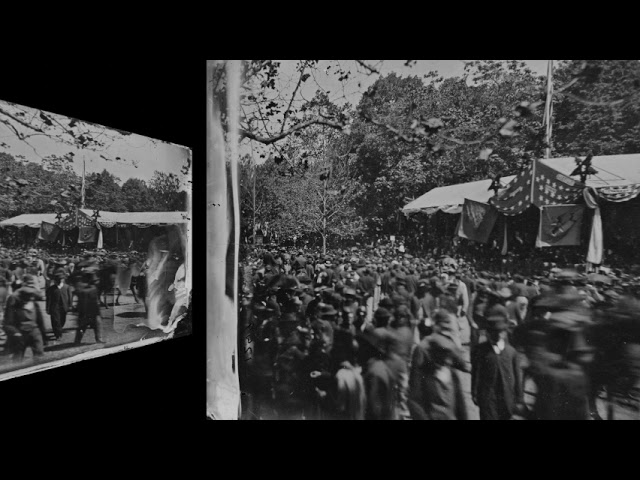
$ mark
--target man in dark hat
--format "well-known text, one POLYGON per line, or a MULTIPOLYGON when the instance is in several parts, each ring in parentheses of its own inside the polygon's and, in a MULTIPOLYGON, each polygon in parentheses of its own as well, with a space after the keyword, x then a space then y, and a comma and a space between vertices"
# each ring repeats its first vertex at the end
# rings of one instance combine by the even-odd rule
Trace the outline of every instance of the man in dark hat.
POLYGON ((24 285, 16 290, 7 300, 3 327, 8 337, 8 348, 13 354, 14 361, 22 361, 26 348, 31 347, 35 360, 39 360, 44 354, 44 347, 47 343, 43 316, 38 303, 42 299, 42 294, 35 287, 35 281, 31 275, 24 275, 24 285))
POLYGON ((488 310, 485 318, 488 340, 477 346, 474 352, 472 360, 472 398, 475 404, 480 408, 480 420, 508 420, 521 409, 524 402, 524 391, 523 378, 519 356, 516 350, 507 343, 506 333, 508 328, 508 313, 505 307, 501 305, 497 305, 488 310))
POLYGON ((308 354, 302 364, 302 375, 303 385, 308 403, 312 406, 312 411, 307 413, 307 417, 315 419, 325 419, 331 409, 328 396, 332 381, 331 353, 333 348, 334 334, 336 330, 333 323, 324 319, 319 319, 314 321, 312 325, 313 337, 308 354))
POLYGON ((409 388, 409 410, 413 420, 466 420, 468 416, 461 381, 458 373, 454 366, 455 362, 459 360, 461 353, 451 339, 439 333, 435 333, 429 337, 425 337, 419 346, 414 350, 410 367, 409 388))
POLYGON ((312 294, 312 282, 310 278, 305 274, 297 277, 300 284, 301 292, 299 296, 300 302, 301 302, 300 311, 303 317, 307 317, 307 309, 310 303, 314 300, 314 296, 312 294))
POLYGON ((61 269, 54 273, 54 279, 56 283, 52 284, 46 291, 46 313, 50 315, 51 323, 56 341, 59 341, 62 335, 62 330, 66 321, 66 316, 72 305, 72 292, 70 286, 65 283, 66 276, 64 271, 61 269))
POLYGON ((96 343, 104 344, 102 328, 102 319, 100 313, 100 302, 98 292, 96 285, 91 284, 91 274, 85 273, 75 286, 75 292, 78 298, 77 308, 78 316, 78 325, 74 342, 79 345, 87 328, 93 327, 96 343))
POLYGON ((383 307, 379 307, 374 314, 373 321, 373 325, 375 329, 382 328, 388 328, 393 316, 389 310, 383 307))
POLYGON ((304 361, 307 355, 305 351, 302 338, 298 329, 299 321, 295 312, 282 315, 278 322, 279 351, 276 358, 275 367, 275 375, 274 394, 276 403, 281 419, 301 420, 305 418, 305 408, 307 404, 305 392, 306 379, 304 377, 304 361))
POLYGON ((399 379, 388 363, 388 349, 392 339, 391 333, 370 326, 357 336, 359 346, 358 353, 358 362, 362 367, 367 402, 365 414, 365 420, 397 420, 397 391, 399 379))
POLYGON ((409 305, 411 301, 412 295, 406 288, 406 280, 405 276, 397 276, 395 280, 393 291, 391 294, 392 299, 396 305, 402 304, 409 305))

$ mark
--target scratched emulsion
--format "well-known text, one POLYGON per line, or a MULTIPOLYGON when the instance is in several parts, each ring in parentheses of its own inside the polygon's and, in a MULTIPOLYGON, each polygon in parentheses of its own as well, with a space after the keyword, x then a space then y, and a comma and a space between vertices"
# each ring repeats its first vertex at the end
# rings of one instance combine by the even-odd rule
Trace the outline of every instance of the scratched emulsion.
POLYGON ((218 61, 209 61, 207 79, 207 288, 208 292, 207 305, 207 412, 209 417, 215 419, 237 419, 239 415, 240 397, 238 372, 235 366, 237 338, 237 269, 239 230, 233 228, 235 222, 239 221, 239 212, 237 204, 238 193, 234 187, 237 183, 237 131, 240 73, 240 61, 227 62, 229 124, 235 126, 229 132, 231 159, 229 180, 219 108, 215 101, 212 85, 212 73, 218 61))

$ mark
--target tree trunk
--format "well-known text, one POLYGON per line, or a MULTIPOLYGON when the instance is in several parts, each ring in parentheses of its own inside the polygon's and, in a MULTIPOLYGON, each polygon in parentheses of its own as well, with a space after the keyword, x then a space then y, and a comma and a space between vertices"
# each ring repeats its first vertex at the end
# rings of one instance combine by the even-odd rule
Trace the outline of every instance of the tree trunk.
POLYGON ((252 193, 253 209, 252 207, 253 215, 252 238, 252 244, 255 245, 256 225, 256 209, 255 211, 256 203, 256 195, 255 191, 256 183, 256 172, 255 165, 253 165, 253 182, 252 193))
POLYGON ((327 217, 326 208, 327 186, 327 180, 324 181, 323 204, 323 213, 322 211, 323 219, 323 230, 322 234, 323 244, 323 255, 326 255, 326 233, 327 217))

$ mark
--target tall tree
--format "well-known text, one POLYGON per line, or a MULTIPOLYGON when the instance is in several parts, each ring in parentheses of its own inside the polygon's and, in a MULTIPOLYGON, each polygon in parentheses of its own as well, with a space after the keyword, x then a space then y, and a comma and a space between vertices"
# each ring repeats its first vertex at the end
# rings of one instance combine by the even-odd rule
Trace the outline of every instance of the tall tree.
POLYGON ((92 173, 86 176, 86 188, 85 203, 87 208, 97 209, 105 211, 123 212, 126 208, 123 199, 121 188, 119 184, 120 179, 105 169, 100 173, 92 173))
POLYGON ((148 211, 152 211, 156 210, 155 204, 152 198, 151 192, 147 185, 143 180, 135 178, 131 178, 124 182, 121 188, 122 199, 124 204, 125 210, 131 212, 148 211))
POLYGON ((2 180, 3 188, 0 194, 0 216, 5 218, 25 213, 42 213, 54 211, 68 211, 79 204, 80 178, 71 168, 62 168, 61 165, 68 161, 63 158, 52 156, 45 158, 42 164, 29 161, 19 156, 15 157, 5 152, 0 152, 0 176, 2 180))
POLYGON ((176 174, 155 171, 153 176, 149 183, 149 187, 152 192, 154 201, 158 211, 186 211, 186 193, 181 188, 181 180, 176 174))

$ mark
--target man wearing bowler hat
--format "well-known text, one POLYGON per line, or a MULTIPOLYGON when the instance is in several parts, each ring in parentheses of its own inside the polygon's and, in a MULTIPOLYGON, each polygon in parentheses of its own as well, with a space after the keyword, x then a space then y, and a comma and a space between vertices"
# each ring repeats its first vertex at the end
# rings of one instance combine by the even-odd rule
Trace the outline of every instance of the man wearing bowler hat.
POLYGON ((523 378, 519 356, 517 352, 507 341, 508 313, 505 307, 501 305, 495 305, 488 310, 485 319, 488 340, 478 345, 473 353, 472 362, 472 400, 479 407, 481 420, 509 420, 522 406, 524 402, 523 378))
POLYGON ((66 316, 72 305, 72 295, 71 288, 65 282, 66 275, 64 271, 61 269, 54 273, 54 277, 55 283, 50 286, 46 292, 46 313, 50 315, 51 323, 56 341, 59 341, 62 335, 62 330, 66 321, 66 316))

